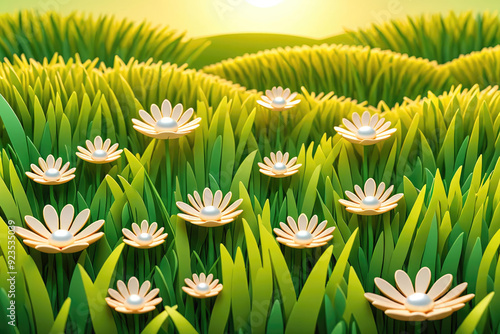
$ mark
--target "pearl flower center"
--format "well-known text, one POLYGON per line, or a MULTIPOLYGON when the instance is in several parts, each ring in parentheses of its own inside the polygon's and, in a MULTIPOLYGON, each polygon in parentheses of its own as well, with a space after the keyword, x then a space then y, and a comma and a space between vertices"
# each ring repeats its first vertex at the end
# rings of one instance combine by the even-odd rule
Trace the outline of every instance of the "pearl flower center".
POLYGON ((142 233, 137 236, 137 242, 142 245, 148 245, 153 240, 153 236, 151 234, 147 233, 142 233))
POLYGON ((360 205, 362 209, 372 209, 374 210, 380 208, 381 204, 381 203, 376 197, 372 196, 367 196, 362 200, 360 205))
POLYGON ((173 119, 169 117, 165 117, 161 119, 156 123, 155 128, 158 132, 174 132, 178 130, 178 122, 173 119))
POLYGON ((287 102, 283 97, 279 96, 277 97, 275 97, 272 101, 272 105, 275 107, 281 108, 285 107, 287 102))
POLYGON ((209 206, 202 208, 202 209, 200 213, 201 218, 205 220, 216 220, 220 219, 222 215, 220 210, 217 207, 213 206, 209 206))
POLYGON ((427 312, 431 311, 434 307, 434 302, 427 294, 423 293, 414 293, 406 298, 405 304, 406 308, 410 311, 419 312, 427 312))
POLYGON ((273 172, 276 174, 282 174, 286 172, 287 168, 285 164, 281 162, 277 162, 272 168, 273 172))
POLYGON ((129 309, 134 310, 138 310, 142 308, 144 303, 144 298, 136 294, 131 294, 126 300, 126 307, 129 309))
POLYGON ((48 181, 57 181, 61 178, 61 174, 59 170, 54 168, 49 168, 44 174, 44 178, 48 181))
POLYGON ((298 244, 305 245, 310 244, 313 239, 313 237, 311 233, 305 230, 300 230, 295 234, 294 241, 298 244))
POLYGON ((106 159, 108 155, 107 152, 101 149, 99 150, 95 150, 92 154, 92 158, 97 161, 102 161, 106 159))
POLYGON ((210 290, 210 288, 208 284, 204 282, 202 282, 197 285, 196 284, 196 289, 198 293, 204 294, 208 293, 210 290))
POLYGON ((56 230, 56 231, 52 233, 49 239, 49 243, 54 246, 57 247, 64 247, 69 245, 73 243, 74 237, 69 231, 65 230, 56 230))
POLYGON ((359 128, 357 132, 357 136, 362 139, 374 139, 376 136, 376 131, 370 126, 363 126, 359 128))

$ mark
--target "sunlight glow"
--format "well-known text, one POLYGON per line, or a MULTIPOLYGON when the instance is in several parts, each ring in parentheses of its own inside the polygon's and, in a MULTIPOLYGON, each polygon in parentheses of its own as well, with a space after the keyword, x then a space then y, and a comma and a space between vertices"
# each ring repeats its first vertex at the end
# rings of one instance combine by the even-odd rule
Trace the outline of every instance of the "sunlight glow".
POLYGON ((275 6, 284 1, 282 0, 246 0, 248 3, 254 6, 262 8, 267 8, 275 6))

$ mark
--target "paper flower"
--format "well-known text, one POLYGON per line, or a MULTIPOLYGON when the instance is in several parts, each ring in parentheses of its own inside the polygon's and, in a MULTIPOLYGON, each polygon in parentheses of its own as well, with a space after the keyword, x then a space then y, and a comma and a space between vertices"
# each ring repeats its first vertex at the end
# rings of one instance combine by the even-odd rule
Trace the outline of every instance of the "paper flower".
POLYGON ((120 156, 123 150, 116 150, 120 144, 116 143, 110 147, 111 143, 111 139, 106 139, 104 142, 100 136, 96 136, 93 143, 89 140, 86 141, 87 150, 79 145, 77 148, 80 152, 77 152, 76 155, 83 160, 96 164, 102 164, 114 161, 120 158, 120 156))
POLYGON ((292 217, 287 218, 288 225, 282 222, 280 224, 281 229, 277 228, 274 229, 275 234, 279 236, 275 239, 279 242, 289 247, 296 248, 314 248, 326 245, 327 242, 333 238, 332 234, 335 228, 336 227, 325 228, 327 224, 326 220, 317 225, 318 221, 317 215, 314 215, 309 222, 305 214, 301 214, 298 218, 298 225, 292 217))
POLYGON ((431 279, 431 271, 426 266, 417 273, 414 286, 408 275, 403 270, 397 270, 395 274, 395 280, 399 291, 386 281, 380 278, 375 278, 375 283, 381 292, 388 298, 372 293, 365 293, 365 297, 377 308, 385 312, 386 315, 394 319, 408 321, 439 320, 449 316, 454 312, 464 307, 466 302, 470 301, 474 296, 474 294, 465 295, 460 297, 467 287, 467 283, 463 283, 448 291, 451 286, 453 278, 452 274, 446 274, 436 281, 429 291, 428 289, 431 279))
POLYGON ((194 197, 188 194, 188 199, 192 206, 180 201, 176 202, 177 207, 186 214, 178 213, 179 217, 196 225, 207 227, 221 226, 231 222, 240 214, 244 211, 242 210, 236 210, 243 200, 239 199, 228 207, 230 201, 232 196, 232 192, 228 192, 224 197, 222 191, 218 190, 214 195, 209 188, 205 188, 203 192, 203 202, 200 196, 195 190, 194 197))
POLYGON ((192 279, 186 278, 185 282, 187 286, 183 286, 182 289, 183 291, 193 297, 202 299, 212 297, 218 295, 223 288, 223 284, 218 284, 219 280, 217 279, 213 280, 213 276, 214 275, 210 274, 206 277, 204 273, 199 274, 199 278, 197 274, 193 274, 192 279))
POLYGON ((165 228, 161 227, 157 232, 158 223, 154 222, 150 226, 146 220, 142 220, 141 227, 136 223, 132 223, 132 231, 123 227, 122 232, 127 239, 122 240, 127 244, 134 247, 143 249, 152 248, 164 243, 168 235, 167 233, 162 234, 165 228))
POLYGON ((183 114, 183 104, 177 104, 173 109, 169 100, 165 100, 162 104, 161 111, 157 105, 153 104, 151 107, 151 115, 144 110, 140 110, 139 113, 144 122, 140 121, 136 119, 132 119, 134 129, 147 136, 159 139, 174 139, 188 134, 198 127, 202 118, 198 118, 188 123, 194 112, 192 108, 187 109, 183 114))
POLYGON ((369 145, 373 145, 390 137, 397 129, 394 128, 390 129, 391 121, 385 122, 384 118, 379 119, 378 113, 370 117, 369 111, 365 111, 361 117, 356 112, 352 114, 352 122, 343 117, 343 125, 348 129, 337 127, 333 128, 345 139, 354 144, 369 145))
POLYGON ((290 176, 298 172, 298 169, 303 165, 299 164, 295 165, 297 158, 295 157, 288 161, 289 157, 289 153, 283 153, 279 151, 276 153, 270 153, 270 158, 264 157, 265 164, 259 162, 258 165, 262 174, 272 177, 279 178, 290 176))
POLYGON ((374 180, 371 178, 366 181, 364 188, 364 192, 358 185, 353 186, 356 194, 349 191, 344 192, 351 201, 340 199, 339 202, 346 207, 346 211, 360 215, 378 215, 389 211, 397 207, 397 203, 403 196, 403 194, 397 194, 389 198, 393 190, 394 186, 390 186, 384 193, 385 187, 384 182, 380 182, 378 189, 374 180))
POLYGON ((75 211, 73 205, 69 204, 62 209, 59 217, 55 208, 50 205, 46 205, 43 210, 43 214, 46 227, 38 220, 31 216, 25 216, 26 223, 32 231, 21 227, 16 227, 15 231, 23 240, 26 245, 44 253, 75 253, 87 248, 91 244, 101 238, 105 234, 102 232, 96 232, 104 225, 104 220, 99 220, 91 224, 78 234, 90 217, 90 210, 86 209, 82 211, 74 218, 75 211))
POLYGON ((34 173, 26 172, 26 174, 29 178, 38 183, 48 185, 56 185, 65 183, 70 181, 75 177, 74 173, 76 170, 76 168, 68 169, 71 163, 67 162, 63 167, 62 164, 62 158, 55 159, 53 155, 49 155, 46 160, 39 158, 39 163, 40 167, 36 166, 35 164, 31 164, 31 168, 34 173))
POLYGON ((282 111, 286 109, 289 109, 300 103, 301 100, 294 100, 298 93, 291 93, 289 88, 284 89, 281 87, 273 87, 272 90, 266 90, 266 95, 261 96, 262 100, 258 100, 257 103, 266 108, 276 111, 282 111))
POLYGON ((147 280, 141 285, 136 277, 131 277, 128 282, 128 287, 123 281, 118 280, 117 285, 118 291, 110 288, 107 293, 113 298, 107 297, 105 299, 107 304, 118 312, 128 314, 140 314, 149 312, 154 310, 156 306, 162 301, 162 297, 155 298, 159 292, 158 288, 153 289, 148 293, 151 287, 151 283, 147 280))

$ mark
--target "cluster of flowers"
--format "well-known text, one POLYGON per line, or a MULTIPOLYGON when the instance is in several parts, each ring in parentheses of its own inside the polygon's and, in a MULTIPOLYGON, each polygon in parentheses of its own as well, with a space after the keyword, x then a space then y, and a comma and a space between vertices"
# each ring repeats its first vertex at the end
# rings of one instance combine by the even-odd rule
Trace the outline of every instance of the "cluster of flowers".
MULTIPOLYGON (((459 296, 465 289, 468 283, 463 283, 438 300, 451 287, 452 275, 445 275, 426 293, 431 278, 429 268, 423 268, 416 277, 415 290, 407 274, 400 270, 396 271, 396 282, 401 293, 381 278, 376 278, 375 282, 380 291, 390 299, 370 293, 365 294, 366 298, 392 318, 404 320, 442 319, 464 306, 474 295, 459 296)), ((104 220, 98 220, 80 232, 90 217, 90 209, 83 210, 74 218, 75 210, 71 204, 64 206, 59 216, 54 207, 48 205, 42 210, 46 227, 34 217, 26 216, 25 221, 30 230, 20 227, 16 227, 16 232, 28 246, 45 253, 73 253, 83 250, 103 236, 104 232, 96 232, 104 225, 104 220)), ((206 227, 221 226, 232 222, 243 211, 238 209, 243 199, 237 200, 231 204, 231 191, 225 195, 219 190, 214 193, 206 187, 201 195, 197 192, 187 196, 190 204, 178 201, 176 205, 182 212, 177 216, 195 225, 206 227)), ((138 111, 143 121, 132 119, 134 129, 147 136, 159 139, 175 139, 190 133, 200 125, 201 117, 189 122, 194 112, 191 107, 183 113, 183 105, 177 104, 174 108, 166 99, 160 108, 156 105, 151 105, 151 115, 143 110, 138 111)), ((293 217, 287 217, 287 224, 280 222, 280 228, 274 228, 277 241, 287 246, 300 249, 325 246, 333 237, 334 227, 326 228, 327 220, 318 223, 316 214, 309 220, 305 214, 301 214, 296 222, 293 217)), ((377 185, 371 177, 364 183, 364 189, 355 184, 354 192, 346 191, 347 200, 338 200, 349 212, 361 215, 377 215, 394 209, 404 194, 397 194, 391 197, 394 186, 387 188, 383 182, 377 185)), ((140 284, 136 277, 131 277, 126 285, 122 280, 117 282, 117 290, 109 289, 108 305, 120 313, 145 313, 153 310, 163 300, 157 297, 159 289, 150 290, 151 284, 148 280, 140 284)), ((353 112, 352 121, 343 118, 345 128, 335 127, 336 132, 353 144, 372 145, 389 138, 397 129, 390 129, 391 122, 365 111, 362 116, 353 112)), ((76 168, 69 169, 69 162, 62 166, 62 159, 49 155, 46 160, 39 158, 39 166, 31 165, 32 171, 25 174, 35 182, 48 185, 62 184, 74 179, 76 168)), ((124 242, 133 247, 144 249, 160 246, 168 236, 163 227, 159 229, 156 222, 149 224, 145 219, 140 226, 134 222, 130 229, 123 228, 124 242)), ((118 150, 118 144, 111 145, 111 139, 104 140, 98 135, 93 142, 86 140, 87 149, 79 146, 76 155, 83 160, 97 164, 109 163, 120 158, 122 150, 118 150)), ((276 178, 288 177, 297 173, 302 164, 296 164, 298 157, 290 158, 290 154, 279 151, 264 158, 264 163, 257 163, 262 174, 276 178)), ((224 288, 214 276, 202 273, 185 279, 183 291, 196 298, 205 298, 217 295, 224 288)), ((267 92, 257 103, 273 111, 281 111, 289 109, 300 103, 288 88, 275 87, 267 92)))
MULTIPOLYGON (((437 320, 445 318, 461 308, 474 297, 474 293, 461 296, 467 287, 467 283, 463 283, 450 290, 453 280, 452 275, 448 274, 438 279, 432 287, 428 290, 431 280, 431 271, 425 266, 417 274, 414 287, 409 275, 401 270, 396 271, 395 278, 397 289, 381 278, 375 278, 375 283, 378 288, 386 297, 367 292, 365 296, 375 307, 384 311, 386 315, 397 320, 410 321, 437 320)), ((370 178, 365 182, 364 189, 357 185, 354 186, 354 193, 350 191, 344 192, 349 200, 340 199, 339 202, 346 207, 346 211, 360 215, 377 215, 390 211, 396 207, 403 194, 397 194, 391 197, 394 188, 392 184, 386 191, 386 185, 382 182, 377 186, 375 179, 370 178)), ((373 145, 389 138, 397 130, 391 127, 391 122, 387 122, 377 114, 371 115, 369 111, 365 111, 361 116, 357 113, 352 113, 352 120, 343 119, 344 127, 333 127, 344 139, 356 145, 373 145)), ((282 230, 278 229, 273 230, 278 236, 277 241, 291 247, 317 247, 325 244, 332 238, 333 226, 319 235, 317 230, 322 231, 326 225, 326 221, 322 222, 314 232, 317 222, 317 216, 314 216, 308 224, 305 215, 300 215, 298 228, 293 219, 288 217, 288 225, 280 223, 282 230)), ((297 94, 291 94, 289 89, 284 90, 280 87, 266 91, 259 104, 271 110, 280 111, 291 108, 299 102, 293 100, 297 94)), ((278 177, 272 174, 279 159, 271 154, 272 162, 266 161, 266 165, 260 164, 261 172, 268 171, 268 175, 278 177)))

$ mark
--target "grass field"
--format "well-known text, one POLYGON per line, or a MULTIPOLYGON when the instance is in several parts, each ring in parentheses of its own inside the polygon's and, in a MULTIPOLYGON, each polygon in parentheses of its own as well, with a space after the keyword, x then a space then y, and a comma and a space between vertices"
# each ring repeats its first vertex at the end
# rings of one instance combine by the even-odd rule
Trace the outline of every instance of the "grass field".
MULTIPOLYGON (((0 220, 0 315, 7 320, 15 304, 14 326, 0 321, 0 333, 368 333, 497 333, 500 329, 500 188, 500 94, 498 80, 497 14, 474 15, 468 13, 405 19, 319 41, 290 36, 258 34, 217 36, 198 40, 184 40, 178 32, 104 18, 22 12, 0 20, 0 54, 4 57, 0 65, 0 220), (381 294, 378 277, 395 286, 397 269, 407 272, 412 281, 424 266, 430 269, 429 283, 451 273, 450 287, 467 283, 464 293, 475 297, 456 303, 444 319, 424 321, 395 320, 371 304, 364 293, 381 294), (50 203, 58 214, 70 203, 76 213, 90 209, 88 225, 102 219, 101 237, 74 253, 52 253, 12 233, 13 226, 31 229, 29 215, 51 228, 51 216, 43 208, 50 203), (141 119, 154 103, 161 106, 165 99, 193 110, 201 125, 176 139, 151 138, 138 131, 131 119, 141 119), (189 203, 189 196, 206 188, 232 194, 231 204, 241 198, 240 213, 223 226, 203 227, 189 221, 175 202, 189 203), (394 186, 393 194, 403 194, 396 208, 369 217, 350 212, 339 202, 370 178, 394 186), (133 277, 158 289, 161 300, 150 313, 125 314, 107 304, 108 290, 133 277), (274 229, 291 217, 296 221, 302 213, 334 229, 332 239, 320 247, 297 249, 281 244, 274 229), (367 110, 388 120, 396 132, 370 147, 349 142, 333 128, 367 110), (76 168, 72 181, 55 185, 38 184, 25 174, 51 154, 76 168), (92 164, 77 157, 78 148, 98 136, 109 139, 123 150, 119 159, 105 164, 92 164), (163 243, 147 250, 125 243, 123 231, 143 221, 154 222, 168 235, 163 243), (258 164, 276 151, 288 152, 301 166, 298 173, 281 179, 261 174, 258 164), (299 104, 285 111, 268 110, 257 103, 265 90, 280 85, 298 92, 299 104), (201 273, 211 274, 223 284, 221 293, 202 300, 185 292, 185 279, 201 273), (426 30, 428 26, 442 27, 438 33, 426 30), (8 278, 15 276, 15 287, 8 278)), ((69 222, 61 218, 59 227, 69 222)))

